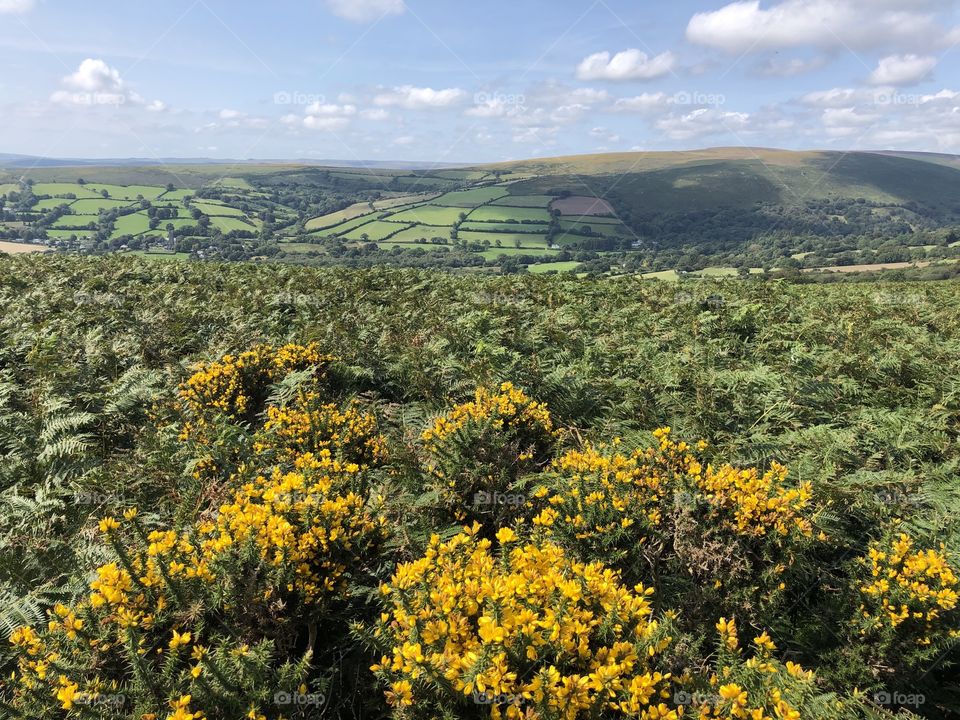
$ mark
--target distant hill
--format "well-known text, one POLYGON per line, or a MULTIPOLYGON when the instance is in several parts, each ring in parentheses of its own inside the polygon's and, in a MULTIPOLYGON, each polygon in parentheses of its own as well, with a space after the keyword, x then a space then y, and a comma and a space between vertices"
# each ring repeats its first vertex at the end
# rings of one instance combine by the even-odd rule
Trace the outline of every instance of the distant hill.
POLYGON ((797 152, 773 149, 736 147, 676 152, 646 152, 588 155, 529 160, 481 166, 485 169, 503 169, 542 176, 530 182, 531 189, 561 186, 576 192, 585 192, 584 185, 602 194, 613 193, 626 205, 639 209, 701 209, 720 206, 745 207, 758 202, 797 205, 813 199, 860 198, 877 202, 897 204, 915 202, 928 207, 940 207, 960 213, 960 157, 922 153, 878 152, 797 152))

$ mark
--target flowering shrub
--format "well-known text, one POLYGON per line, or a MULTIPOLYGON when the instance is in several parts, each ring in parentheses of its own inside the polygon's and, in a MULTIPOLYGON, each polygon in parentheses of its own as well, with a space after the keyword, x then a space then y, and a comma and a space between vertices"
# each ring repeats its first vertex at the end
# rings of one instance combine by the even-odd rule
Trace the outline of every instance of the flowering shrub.
POLYGON ((282 462, 302 454, 327 451, 346 462, 353 462, 363 466, 378 464, 386 458, 386 445, 383 437, 377 434, 377 421, 374 415, 364 411, 355 401, 343 407, 330 403, 321 403, 315 393, 301 393, 293 405, 284 408, 267 407, 266 423, 254 441, 254 452, 282 462))
POLYGON ((719 640, 712 671, 702 678, 696 679, 689 676, 682 678, 674 698, 684 709, 684 717, 754 720, 797 720, 808 717, 823 720, 829 718, 858 717, 856 703, 823 696, 816 683, 815 674, 790 661, 782 663, 775 658, 776 645, 765 631, 754 638, 747 649, 741 647, 736 620, 721 618, 717 624, 719 640))
MULTIPOLYGON (((175 720, 279 716, 271 705, 275 691, 300 688, 318 675, 312 661, 318 625, 328 618, 333 602, 347 597, 347 577, 357 578, 376 563, 387 523, 371 500, 367 470, 358 463, 380 459, 384 446, 373 417, 355 406, 313 405, 316 394, 306 390, 290 410, 269 409, 254 450, 227 481, 227 500, 181 527, 157 527, 145 522, 133 508, 121 520, 106 516, 98 524, 116 559, 99 567, 85 597, 71 607, 56 605, 45 630, 22 627, 13 637, 19 658, 12 708, 24 717, 58 717, 64 713, 98 717, 171 718, 175 720)), ((252 397, 247 372, 258 382, 278 379, 289 370, 323 360, 314 349, 291 346, 274 351, 263 348, 214 364, 203 384, 192 378, 191 413, 202 419, 210 411, 249 412, 252 397)))
POLYGON ((212 413, 222 413, 234 419, 252 421, 260 410, 269 385, 293 371, 316 368, 318 380, 326 375, 326 368, 335 358, 321 354, 315 344, 306 345, 288 344, 278 348, 268 345, 261 345, 235 356, 227 355, 217 361, 200 365, 180 389, 180 396, 186 410, 201 423, 212 413))
POLYGON ((617 574, 599 564, 580 564, 553 544, 523 544, 511 529, 497 533, 498 549, 487 539, 478 539, 479 524, 446 542, 435 536, 422 559, 399 566, 390 582, 381 587, 388 607, 374 631, 375 640, 387 650, 374 670, 387 687, 387 698, 397 717, 438 717, 445 708, 472 708, 491 717, 564 719, 627 716, 649 718, 677 718, 664 701, 670 697, 670 674, 658 669, 658 659, 671 642, 669 627, 652 616, 650 590, 639 586, 632 592, 621 584, 617 574))
POLYGON ((702 617, 747 610, 752 622, 767 627, 791 590, 791 581, 801 586, 807 579, 790 580, 794 562, 814 540, 809 485, 789 486, 786 469, 774 463, 768 472, 703 464, 689 444, 672 439, 670 427, 654 431, 656 446, 626 451, 619 439, 609 444, 588 444, 561 454, 538 480, 525 514, 538 536, 562 544, 587 561, 600 561, 620 571, 628 582, 650 582, 667 606, 686 608, 686 617, 702 617))
POLYGON ((548 463, 559 433, 555 428, 548 409, 509 383, 503 383, 497 392, 479 387, 473 400, 459 405, 437 419, 420 436, 427 458, 427 472, 436 479, 445 510, 456 522, 479 521, 489 530, 504 524, 520 508, 518 479, 548 463))
POLYGON ((938 549, 920 548, 910 535, 902 532, 884 542, 872 544, 866 557, 859 560, 862 575, 856 587, 859 605, 853 625, 861 640, 866 640, 873 664, 888 668, 892 665, 904 674, 910 665, 922 665, 923 659, 939 655, 960 637, 960 610, 958 606, 960 583, 956 566, 951 563, 942 544, 938 549))

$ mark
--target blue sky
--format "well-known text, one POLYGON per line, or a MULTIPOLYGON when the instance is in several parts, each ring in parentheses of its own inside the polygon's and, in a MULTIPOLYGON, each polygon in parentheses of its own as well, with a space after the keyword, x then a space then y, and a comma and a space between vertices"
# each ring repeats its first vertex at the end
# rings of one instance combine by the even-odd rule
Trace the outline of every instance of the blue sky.
POLYGON ((0 0, 0 152, 66 157, 186 157, 477 162, 584 153, 748 145, 800 149, 902 149, 960 153, 960 0, 781 0, 640 2, 636 0, 488 0, 476 3, 445 0, 275 0, 271 3, 219 0, 114 1, 0 0))

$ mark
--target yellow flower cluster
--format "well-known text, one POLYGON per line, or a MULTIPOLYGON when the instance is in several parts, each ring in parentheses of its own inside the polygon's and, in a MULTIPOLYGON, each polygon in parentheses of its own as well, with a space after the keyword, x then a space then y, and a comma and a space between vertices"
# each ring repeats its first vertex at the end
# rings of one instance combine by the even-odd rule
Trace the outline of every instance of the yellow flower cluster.
POLYGON ((786 485, 787 469, 775 463, 766 474, 754 469, 740 470, 727 465, 716 468, 701 463, 686 443, 672 440, 670 427, 654 431, 659 446, 626 453, 618 451, 619 439, 610 446, 586 444, 582 449, 569 451, 553 462, 553 481, 537 488, 533 497, 548 504, 533 520, 535 526, 558 529, 580 540, 610 541, 618 530, 629 529, 644 542, 643 530, 656 529, 675 504, 706 508, 714 524, 748 538, 767 536, 782 537, 794 532, 808 537, 813 527, 806 516, 811 496, 811 488, 808 482, 793 488, 786 485))
POLYGON ((266 386, 293 371, 302 370, 312 367, 319 367, 322 377, 323 367, 335 359, 320 353, 316 344, 305 345, 290 344, 277 348, 270 345, 261 345, 237 355, 227 355, 217 361, 199 366, 191 377, 181 386, 180 396, 194 415, 199 416, 212 410, 240 418, 246 414, 255 393, 262 392, 266 386))
POLYGON ((950 564, 943 547, 938 550, 917 548, 914 540, 904 532, 887 545, 875 544, 869 549, 869 556, 862 561, 869 570, 870 578, 859 587, 866 601, 859 607, 864 623, 861 629, 863 635, 875 626, 886 626, 895 630, 906 624, 917 630, 917 644, 930 645, 939 625, 946 625, 948 637, 960 637, 960 631, 947 616, 957 609, 960 584, 956 571, 950 564))
POLYGON ((744 660, 735 619, 721 618, 716 626, 720 637, 719 668, 710 675, 706 692, 685 693, 687 698, 693 700, 693 708, 700 720, 724 719, 735 720, 800 720, 799 703, 815 689, 815 674, 792 662, 782 664, 773 657, 776 647, 766 632, 754 638, 750 647, 750 657, 744 660))
MULTIPOLYGON (((638 450, 626 455, 616 451, 616 443, 612 446, 586 444, 583 449, 569 451, 554 461, 552 469, 562 477, 560 487, 552 495, 548 486, 541 486, 534 491, 534 498, 548 498, 549 507, 560 512, 563 530, 573 534, 579 540, 605 539, 615 530, 624 530, 636 524, 638 518, 651 525, 659 525, 661 518, 661 505, 669 489, 669 479, 648 465, 646 453, 638 450)), ((557 519, 548 516, 540 516, 538 525, 553 526, 557 519)))
POLYGON ((199 531, 202 556, 212 564, 222 564, 224 553, 236 551, 242 556, 242 548, 251 543, 261 560, 280 572, 276 580, 282 582, 287 591, 299 593, 308 603, 316 603, 338 590, 350 558, 383 535, 386 520, 369 514, 364 496, 345 489, 355 482, 361 468, 356 464, 345 464, 331 457, 330 449, 323 449, 317 455, 307 454, 296 457, 294 473, 275 469, 269 477, 260 476, 237 491, 231 503, 222 506, 215 521, 200 524, 199 531))
POLYGON ((269 407, 267 411, 267 421, 254 444, 254 451, 261 454, 273 453, 278 461, 284 461, 301 454, 330 450, 337 453, 339 457, 352 460, 362 465, 381 463, 387 456, 385 439, 377 433, 377 419, 373 414, 365 412, 357 403, 351 403, 343 409, 334 404, 317 404, 315 394, 309 393, 301 396, 293 406, 285 408, 269 407))
MULTIPOLYGON (((51 612, 47 631, 41 635, 28 626, 14 632, 11 639, 18 648, 18 687, 22 693, 31 693, 52 684, 51 694, 69 710, 78 695, 94 696, 105 681, 100 676, 71 678, 52 675, 60 657, 70 657, 73 668, 78 658, 119 655, 133 646, 140 663, 177 656, 196 642, 193 633, 182 625, 184 613, 230 612, 229 583, 244 584, 243 595, 257 601, 259 592, 266 608, 285 592, 295 596, 294 603, 313 615, 342 587, 343 576, 349 567, 370 553, 372 544, 383 539, 385 521, 370 512, 364 495, 347 488, 361 485, 359 465, 341 463, 326 450, 297 457, 292 473, 275 470, 270 476, 260 476, 233 493, 232 501, 222 506, 213 519, 181 532, 166 530, 145 531, 138 523, 136 511, 125 512, 126 524, 106 517, 99 524, 121 559, 98 567, 88 595, 72 608, 57 604, 51 612), (140 549, 124 534, 128 523, 134 537, 141 537, 140 549), (251 561, 259 564, 255 569, 243 567, 251 561)), ((183 656, 182 672, 194 681, 202 675, 204 651, 194 644, 191 655, 198 663, 189 669, 183 656)), ((202 720, 202 713, 189 710, 189 697, 173 704, 171 718, 202 720)), ((145 673, 160 673, 158 668, 144 668, 145 673)))
POLYGON ((421 439, 429 450, 435 451, 445 439, 472 423, 488 421, 494 430, 535 428, 548 435, 554 432, 553 423, 549 412, 545 405, 530 398, 521 390, 507 382, 500 385, 499 392, 494 392, 485 388, 477 388, 473 400, 456 406, 450 411, 435 421, 433 425, 422 433, 421 439))
POLYGON ((756 468, 738 470, 728 465, 715 469, 709 466, 701 473, 693 473, 693 479, 710 504, 729 518, 726 523, 729 528, 741 535, 760 537, 771 531, 782 537, 796 531, 805 536, 812 535, 812 525, 804 515, 812 495, 811 483, 802 483, 796 488, 786 487, 785 482, 788 472, 786 468, 774 462, 766 473, 761 474, 756 468))
POLYGON ((397 708, 440 702, 463 704, 489 697, 490 717, 560 719, 596 717, 602 712, 622 713, 632 717, 675 720, 678 714, 663 702, 670 696, 671 676, 652 667, 671 641, 667 628, 653 618, 650 600, 651 591, 639 586, 632 593, 621 584, 617 574, 598 563, 585 564, 569 559, 561 548, 548 543, 522 545, 512 530, 499 533, 500 551, 494 551, 489 540, 477 538, 478 524, 445 543, 435 536, 423 558, 399 566, 391 581, 381 588, 391 611, 383 614, 374 635, 389 651, 373 669, 389 687, 387 700, 397 708), (434 695, 437 687, 449 688, 450 696, 441 698, 434 695))

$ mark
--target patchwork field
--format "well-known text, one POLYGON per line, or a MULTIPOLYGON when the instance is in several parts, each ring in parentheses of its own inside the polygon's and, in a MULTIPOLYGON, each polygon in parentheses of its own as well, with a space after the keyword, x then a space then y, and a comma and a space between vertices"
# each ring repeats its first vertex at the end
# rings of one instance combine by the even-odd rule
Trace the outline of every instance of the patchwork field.
POLYGON ((22 254, 48 252, 49 248, 42 246, 30 244, 0 241, 0 253, 9 254, 22 254))
POLYGON ((473 222, 501 222, 512 219, 520 221, 526 220, 537 222, 548 223, 552 220, 550 214, 546 209, 519 207, 486 206, 475 209, 469 216, 469 220, 473 222))
POLYGON ((559 210, 562 215, 611 215, 615 214, 612 206, 605 200, 599 198, 579 196, 573 196, 571 197, 554 200, 551 206, 554 210, 559 210))

